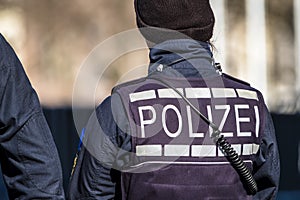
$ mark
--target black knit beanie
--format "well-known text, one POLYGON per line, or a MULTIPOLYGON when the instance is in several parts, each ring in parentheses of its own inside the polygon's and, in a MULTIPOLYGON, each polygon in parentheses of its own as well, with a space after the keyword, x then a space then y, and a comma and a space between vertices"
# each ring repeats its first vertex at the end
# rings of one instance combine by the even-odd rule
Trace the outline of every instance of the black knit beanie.
POLYGON ((210 6, 209 0, 135 0, 135 8, 137 25, 146 40, 148 40, 154 43, 159 43, 169 39, 176 39, 183 38, 187 36, 195 40, 202 41, 208 41, 212 38, 214 23, 215 21, 213 12, 210 6))

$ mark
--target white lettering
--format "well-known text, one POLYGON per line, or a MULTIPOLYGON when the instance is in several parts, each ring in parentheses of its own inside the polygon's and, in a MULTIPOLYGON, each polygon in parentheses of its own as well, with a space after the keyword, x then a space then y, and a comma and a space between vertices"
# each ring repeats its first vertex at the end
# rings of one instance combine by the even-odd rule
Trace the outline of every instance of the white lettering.
MULTIPOLYGON (((250 137, 255 134, 256 137, 259 137, 260 125, 260 119, 259 110, 258 106, 254 106, 250 108, 250 105, 246 104, 239 104, 237 105, 215 105, 212 109, 211 105, 206 105, 207 111, 207 117, 211 122, 220 123, 216 125, 218 125, 222 135, 226 137, 232 137, 236 134, 237 137, 250 137), (235 112, 235 124, 236 128, 232 127, 234 129, 226 129, 230 132, 223 132, 224 127, 229 128, 229 124, 228 120, 231 112, 235 112), (243 123, 249 123, 253 121, 253 127, 251 130, 244 128, 243 123), (253 114, 251 115, 246 115, 247 112, 253 114), (215 114, 219 114, 218 118, 216 118, 215 114), (251 117, 249 117, 253 115, 253 120, 251 117)), ((138 107, 139 116, 140 120, 141 132, 141 138, 146 138, 145 129, 146 125, 154 125, 157 119, 157 114, 161 114, 162 126, 163 130, 169 137, 174 138, 178 137, 183 131, 183 126, 186 126, 190 138, 204 138, 205 134, 204 130, 197 130, 198 124, 203 121, 198 116, 194 115, 200 120, 193 120, 193 117, 190 105, 186 105, 186 111, 187 117, 186 124, 183 124, 182 114, 178 108, 175 105, 169 104, 162 108, 161 113, 157 113, 157 112, 153 106, 144 106, 138 107), (171 116, 175 117, 174 121, 167 120, 167 111, 171 110, 174 112, 171 116), (173 129, 170 128, 172 124, 173 129)), ((210 126, 206 126, 209 128, 208 134, 212 135, 212 129, 210 126)))
POLYGON ((182 117, 178 109, 173 105, 168 105, 164 107, 162 113, 162 122, 163 128, 165 132, 169 137, 174 138, 178 136, 179 136, 182 131, 182 117), (167 110, 168 110, 170 109, 174 110, 177 116, 178 120, 178 129, 175 133, 171 133, 168 129, 166 123, 166 114, 167 110))
MULTIPOLYGON (((210 105, 207 105, 207 107, 208 119, 211 121, 213 121, 212 116, 212 110, 210 105)), ((213 130, 211 126, 209 126, 209 130, 210 138, 212 136, 213 130)))
POLYGON ((149 106, 140 106, 142 107, 138 107, 139 114, 141 126, 141 137, 144 138, 145 138, 145 125, 153 124, 156 120, 156 112, 154 108, 155 107, 149 106), (143 110, 144 112, 144 110, 148 110, 152 112, 152 119, 144 120, 143 110))
MULTIPOLYGON (((230 105, 216 105, 215 108, 217 110, 225 110, 220 123, 219 128, 221 132, 224 127, 225 123, 228 117, 230 110, 230 105)), ((214 121, 212 115, 212 110, 210 105, 208 105, 207 108, 208 115, 208 119, 211 121, 214 121)), ((231 132, 222 132, 222 134, 226 137, 233 137, 233 133, 231 132)), ((211 127, 209 127, 209 130, 210 136, 212 135, 212 131, 213 131, 211 127)))
POLYGON ((241 132, 240 127, 240 123, 245 122, 250 122, 250 118, 248 117, 240 117, 239 114, 239 110, 242 109, 249 109, 249 105, 243 104, 239 105, 234 105, 235 109, 236 124, 237 130, 237 136, 240 137, 246 137, 251 136, 251 132, 241 132))
MULTIPOLYGON (((216 105, 215 108, 217 110, 225 110, 225 111, 223 116, 219 127, 220 131, 222 131, 224 127, 226 121, 228 117, 230 110, 230 105, 216 105)), ((225 136, 223 137, 233 137, 233 133, 231 132, 223 132, 221 133, 225 136)))
POLYGON ((191 114, 191 110, 190 106, 187 106, 187 114, 188 122, 189 136, 192 138, 197 138, 204 137, 204 133, 194 133, 193 131, 193 127, 191 114))
POLYGON ((259 106, 254 106, 254 108, 256 119, 256 128, 255 126, 256 137, 260 136, 259 135, 260 120, 259 112, 258 107, 259 106))

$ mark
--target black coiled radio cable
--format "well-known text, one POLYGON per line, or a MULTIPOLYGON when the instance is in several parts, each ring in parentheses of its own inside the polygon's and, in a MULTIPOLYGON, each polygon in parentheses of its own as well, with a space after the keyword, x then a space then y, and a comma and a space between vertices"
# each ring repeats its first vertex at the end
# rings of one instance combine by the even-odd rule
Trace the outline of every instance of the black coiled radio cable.
POLYGON ((257 185, 250 171, 237 153, 233 148, 229 142, 225 139, 223 135, 221 135, 219 130, 214 131, 215 136, 216 134, 219 135, 214 137, 216 143, 220 150, 224 153, 231 164, 235 170, 236 170, 243 182, 246 186, 247 192, 252 195, 256 194, 258 189, 257 185))
POLYGON ((221 133, 218 126, 216 125, 201 113, 183 94, 176 88, 172 86, 166 82, 154 76, 148 76, 148 78, 156 80, 162 83, 168 87, 174 90, 177 94, 181 96, 184 101, 191 107, 196 114, 200 116, 200 118, 204 120, 213 130, 212 138, 218 147, 226 156, 226 157, 233 167, 236 170, 240 177, 248 193, 252 195, 256 194, 258 189, 257 184, 254 179, 250 171, 246 166, 244 162, 243 162, 238 154, 231 145, 224 137, 221 133))

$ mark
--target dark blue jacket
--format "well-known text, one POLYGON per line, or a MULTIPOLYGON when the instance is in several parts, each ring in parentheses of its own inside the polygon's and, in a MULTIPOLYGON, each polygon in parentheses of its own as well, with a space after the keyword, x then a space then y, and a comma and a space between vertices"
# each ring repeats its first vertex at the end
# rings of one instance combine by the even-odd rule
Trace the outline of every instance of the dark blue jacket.
POLYGON ((21 64, 13 50, 3 37, 4 36, 0 35, 0 155, 2 171, 10 199, 64 199, 64 194, 62 184, 62 172, 60 162, 55 144, 40 106, 38 98, 27 77, 21 64))
MULTIPOLYGON (((71 180, 68 194, 70 199, 116 199, 120 198, 120 185, 125 185, 121 183, 121 176, 118 171, 127 170, 126 165, 130 162, 131 152, 136 151, 132 145, 132 133, 129 120, 126 116, 125 106, 121 105, 125 102, 121 101, 119 96, 113 93, 113 95, 104 100, 91 117, 87 125, 86 134, 83 142, 84 146, 79 153, 78 159, 71 180)), ((178 40, 174 41, 167 41, 154 47, 150 52, 150 59, 152 63, 149 68, 149 74, 153 74, 157 71, 166 77, 179 77, 189 79, 218 79, 220 73, 216 71, 213 58, 209 49, 209 45, 205 43, 200 43, 190 40, 178 40)), ((263 107, 265 115, 261 115, 263 131, 259 140, 259 149, 257 153, 251 157, 254 177, 257 182, 259 191, 252 199, 274 199, 277 193, 279 180, 279 158, 275 134, 271 118, 265 104, 263 107)), ((225 179, 227 174, 221 174, 217 180, 225 179)), ((136 185, 136 191, 139 191, 138 185, 136 185)), ((237 79, 233 81, 239 82, 237 79)))

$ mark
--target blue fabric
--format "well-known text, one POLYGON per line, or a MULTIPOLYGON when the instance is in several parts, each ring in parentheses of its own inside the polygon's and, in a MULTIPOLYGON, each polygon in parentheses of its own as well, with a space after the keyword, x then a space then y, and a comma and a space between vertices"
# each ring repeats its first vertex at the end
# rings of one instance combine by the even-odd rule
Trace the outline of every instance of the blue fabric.
MULTIPOLYGON (((118 162, 126 161, 128 155, 126 152, 131 150, 130 136, 125 131, 129 129, 126 125, 126 115, 124 109, 122 109, 122 103, 117 95, 108 98, 102 103, 98 107, 95 114, 99 121, 101 129, 98 133, 107 136, 110 140, 104 140, 100 138, 101 143, 92 148, 87 146, 93 146, 97 137, 100 137, 91 132, 92 138, 87 134, 85 137, 87 147, 80 151, 79 156, 80 160, 78 161, 71 179, 68 195, 70 199, 111 199, 116 195, 115 199, 119 199, 118 195, 120 194, 119 189, 120 174, 110 169, 115 165, 120 165, 123 163, 114 163, 114 161, 106 158, 106 154, 111 154, 118 158, 118 162), (92 155, 95 149, 100 147, 108 147, 109 151, 103 149, 99 149, 100 152, 105 151, 93 157, 92 155), (110 142, 126 151, 119 151, 113 148, 110 142), (118 112, 119 119, 115 119, 114 112, 118 112), (89 148, 88 152, 86 148, 89 148)), ((163 75, 177 77, 215 77, 219 76, 219 72, 214 68, 214 60, 208 43, 198 42, 191 40, 174 40, 172 41, 167 41, 154 47, 150 51, 150 61, 149 74, 160 71, 163 75)), ((275 198, 278 189, 279 179, 279 159, 275 133, 271 118, 268 114, 265 118, 265 133, 262 140, 261 148, 254 161, 255 167, 254 176, 258 183, 259 190, 258 194, 254 196, 254 199, 264 199, 275 198)), ((96 121, 89 124, 95 126, 96 121)))
POLYGON ((205 77, 216 76, 218 75, 214 67, 214 61, 210 47, 208 43, 185 39, 181 39, 179 40, 170 40, 163 43, 157 45, 152 48, 150 52, 150 60, 151 64, 148 70, 150 74, 157 70, 158 65, 162 64, 166 66, 163 72, 164 74, 177 77, 205 77))
POLYGON ((5 40, 1 34, 0 37, 0 107, 0 143, 1 165, 4 179, 10 199, 64 199, 64 195, 62 183, 62 172, 60 162, 55 144, 40 106, 38 98, 27 77, 20 62, 11 47, 5 40))

